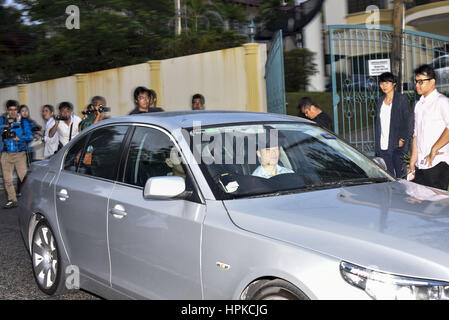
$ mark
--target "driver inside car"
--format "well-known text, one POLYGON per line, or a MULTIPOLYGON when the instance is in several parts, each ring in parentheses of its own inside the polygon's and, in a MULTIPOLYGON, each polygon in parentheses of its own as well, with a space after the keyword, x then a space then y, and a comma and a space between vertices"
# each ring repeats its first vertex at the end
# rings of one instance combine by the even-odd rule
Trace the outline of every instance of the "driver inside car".
POLYGON ((280 152, 280 148, 278 142, 278 135, 276 130, 269 130, 272 132, 266 134, 266 144, 260 143, 258 144, 256 153, 258 157, 261 164, 253 171, 252 175, 268 179, 279 174, 294 173, 291 169, 279 165, 280 152))

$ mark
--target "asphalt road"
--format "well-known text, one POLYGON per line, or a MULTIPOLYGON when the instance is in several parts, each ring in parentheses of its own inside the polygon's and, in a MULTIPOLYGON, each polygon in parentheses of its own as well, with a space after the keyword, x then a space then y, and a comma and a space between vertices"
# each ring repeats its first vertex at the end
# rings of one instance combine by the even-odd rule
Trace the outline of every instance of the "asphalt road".
POLYGON ((24 300, 89 300, 98 299, 97 297, 83 291, 79 291, 69 294, 55 297, 51 297, 41 292, 36 285, 32 272, 31 259, 25 248, 19 229, 18 222, 18 217, 19 211, 17 208, 11 209, 2 209, 6 201, 6 196, 5 191, 0 190, 0 299, 7 300, 15 300, 19 299, 24 300))

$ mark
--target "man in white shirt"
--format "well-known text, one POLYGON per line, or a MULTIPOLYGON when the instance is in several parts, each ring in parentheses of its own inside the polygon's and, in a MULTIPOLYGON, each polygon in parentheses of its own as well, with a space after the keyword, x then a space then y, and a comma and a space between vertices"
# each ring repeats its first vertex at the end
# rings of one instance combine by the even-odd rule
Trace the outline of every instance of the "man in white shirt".
POLYGON ((67 102, 61 102, 58 107, 60 114, 55 117, 55 122, 53 126, 49 131, 49 137, 53 138, 57 132, 59 142, 59 148, 64 146, 73 138, 79 133, 79 125, 81 121, 81 118, 73 114, 73 107, 71 103, 67 102))
POLYGON ((449 179, 449 99, 445 96, 438 92, 435 88, 436 77, 434 69, 428 65, 423 65, 415 70, 415 81, 417 93, 422 95, 420 99, 415 106, 415 124, 412 147, 412 151, 408 173, 414 173, 414 182, 424 185, 446 190, 448 189, 449 179))
POLYGON ((51 105, 44 105, 42 108, 42 117, 46 122, 45 127, 45 131, 43 139, 44 141, 44 158, 48 158, 54 154, 57 151, 59 140, 57 133, 52 137, 53 138, 49 137, 49 133, 50 129, 54 126, 55 121, 53 117, 54 111, 54 107, 51 105))

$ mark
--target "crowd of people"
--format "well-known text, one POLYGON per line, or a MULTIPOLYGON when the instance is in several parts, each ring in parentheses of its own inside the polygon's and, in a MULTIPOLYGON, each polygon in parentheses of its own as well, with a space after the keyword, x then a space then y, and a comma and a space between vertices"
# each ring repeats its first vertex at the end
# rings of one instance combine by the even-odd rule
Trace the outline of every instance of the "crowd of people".
MULTIPOLYGON (((2 131, 1 140, 1 162, 3 178, 8 200, 4 207, 8 209, 17 207, 17 196, 20 196, 20 187, 24 180, 31 162, 36 160, 35 146, 43 143, 43 157, 48 158, 52 156, 83 130, 92 125, 108 117, 104 114, 110 111, 103 96, 94 96, 82 113, 82 118, 75 114, 73 106, 70 102, 64 101, 58 104, 58 114, 56 114, 54 106, 46 104, 41 107, 41 114, 44 121, 44 129, 30 117, 30 108, 26 105, 21 105, 15 100, 7 100, 6 105, 6 112, 0 118, 0 127, 2 131), (16 191, 13 180, 13 174, 15 170, 18 178, 16 191)), ((135 108, 129 114, 134 114, 165 111, 157 105, 157 95, 154 90, 139 86, 134 91, 134 98, 135 108)), ((193 94, 191 110, 205 110, 205 97, 200 94, 193 94)))
MULTIPOLYGON (((387 171, 396 178, 405 178, 414 182, 439 189, 448 190, 449 182, 449 98, 439 92, 436 87, 436 74, 432 66, 425 64, 414 70, 416 91, 421 97, 412 109, 409 100, 396 90, 397 78, 390 72, 385 72, 379 76, 379 84, 382 94, 377 103, 375 127, 375 155, 383 159, 386 165, 387 171)), ((299 101, 298 108, 300 116, 304 116, 316 122, 321 127, 333 132, 333 121, 310 97, 304 97, 299 101)))

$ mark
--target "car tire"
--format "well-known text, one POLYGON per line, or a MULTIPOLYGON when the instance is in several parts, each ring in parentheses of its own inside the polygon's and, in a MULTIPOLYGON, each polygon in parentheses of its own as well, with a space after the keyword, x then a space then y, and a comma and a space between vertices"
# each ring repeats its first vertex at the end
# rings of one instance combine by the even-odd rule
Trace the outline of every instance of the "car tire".
POLYGON ((250 295, 249 300, 310 300, 304 293, 291 283, 281 279, 273 279, 275 280, 270 280, 259 282, 255 288, 253 288, 253 294, 250 295))
POLYGON ((52 229, 44 218, 36 226, 33 233, 31 247, 31 255, 33 274, 39 289, 47 295, 53 295, 65 293, 67 290, 65 289, 64 280, 62 273, 63 268, 58 244, 56 240, 52 229))

